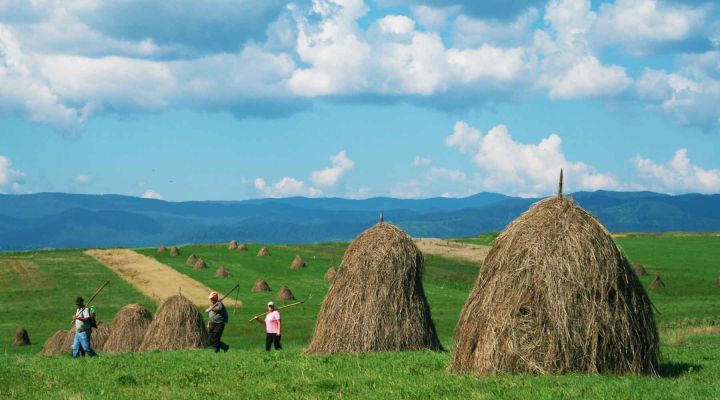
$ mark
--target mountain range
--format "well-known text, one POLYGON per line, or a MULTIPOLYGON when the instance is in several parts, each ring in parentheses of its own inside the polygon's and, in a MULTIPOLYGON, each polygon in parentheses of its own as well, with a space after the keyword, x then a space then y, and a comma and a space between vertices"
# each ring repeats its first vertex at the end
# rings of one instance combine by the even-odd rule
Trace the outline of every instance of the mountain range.
MULTIPOLYGON (((418 237, 464 237, 501 230, 538 199, 519 198, 493 193, 481 193, 463 198, 400 199, 381 197, 360 200, 298 197, 233 201, 200 201, 174 202, 117 195, 92 195, 57 193, 38 193, 22 195, 0 195, 0 251, 48 248, 133 247, 196 243, 226 242, 233 239, 243 242, 278 243, 301 243, 349 240, 378 221, 380 212, 384 212, 385 219, 405 229, 410 235, 418 237)), ((597 191, 575 193, 570 196, 595 215, 613 232, 720 231, 720 195, 685 194, 671 195, 652 192, 624 192, 597 191)))

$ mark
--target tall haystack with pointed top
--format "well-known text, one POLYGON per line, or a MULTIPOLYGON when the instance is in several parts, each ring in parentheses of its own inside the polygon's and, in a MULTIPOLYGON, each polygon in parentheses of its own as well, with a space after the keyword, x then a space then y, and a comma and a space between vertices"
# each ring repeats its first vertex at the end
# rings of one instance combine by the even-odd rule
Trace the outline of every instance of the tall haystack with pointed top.
POLYGON ((248 248, 246 244, 242 243, 237 245, 236 251, 248 251, 248 248))
POLYGON ((651 302, 628 261, 608 232, 598 220, 571 200, 562 196, 562 182, 558 195, 538 202, 509 225, 498 237, 463 308, 456 328, 455 347, 450 367, 453 372, 480 375, 503 373, 556 374, 575 372, 622 374, 656 374, 658 366, 658 335, 651 302))
POLYGON ((197 270, 207 269, 208 267, 204 259, 202 258, 201 258, 197 260, 194 265, 194 269, 197 270))
POLYGON ((323 279, 326 281, 334 279, 335 275, 336 275, 337 271, 335 268, 331 267, 329 267, 323 279))
POLYGON ((277 295, 276 300, 279 301, 295 300, 296 299, 292 292, 287 285, 283 285, 277 295))
POLYGON ((214 276, 217 277, 228 277, 232 274, 230 272, 225 266, 221 266, 221 267, 217 269, 214 276))
POLYGON ((193 267, 198 260, 198 259, 195 254, 191 254, 186 261, 187 266, 188 265, 193 265, 193 267))
POLYGON ((173 257, 180 255, 180 251, 177 247, 173 246, 170 251, 170 256, 174 256, 173 257))
POLYGON ((12 344, 13 347, 30 345, 31 344, 28 333, 26 329, 22 327, 17 327, 15 335, 12 344))
POLYGON ((656 273, 653 279, 649 285, 651 289, 662 289, 666 287, 665 283, 664 282, 661 278, 659 273, 656 273))
POLYGON ((174 295, 164 300, 156 312, 156 317, 150 324, 139 348, 139 352, 145 352, 159 350, 174 350, 207 347, 208 335, 202 316, 194 304, 188 299, 181 295, 174 295))
POLYGON ((264 247, 262 247, 259 251, 257 255, 259 257, 267 256, 271 256, 270 252, 269 252, 268 248, 264 247))
POLYGON ((166 251, 166 246, 162 245, 158 247, 157 251, 158 253, 162 253, 166 251))
POLYGON ((147 308, 139 304, 130 304, 120 309, 115 316, 112 323, 112 329, 102 350, 109 353, 133 352, 137 352, 145 336, 148 327, 152 320, 152 314, 147 308))
POLYGON ((442 350, 431 315, 422 284, 424 257, 411 238, 399 228, 382 221, 359 235, 347 249, 340 267, 324 300, 316 322, 313 336, 306 353, 335 353, 418 350, 442 350))
POLYGON ((291 269, 299 269, 307 267, 303 259, 298 255, 296 255, 292 262, 290 266, 291 269))
POLYGON ((238 242, 235 240, 231 240, 228 245, 228 250, 236 250, 238 246, 238 242))
POLYGON ((266 281, 262 279, 257 279, 259 280, 256 280, 251 290, 252 292, 256 292, 271 291, 270 287, 266 281))

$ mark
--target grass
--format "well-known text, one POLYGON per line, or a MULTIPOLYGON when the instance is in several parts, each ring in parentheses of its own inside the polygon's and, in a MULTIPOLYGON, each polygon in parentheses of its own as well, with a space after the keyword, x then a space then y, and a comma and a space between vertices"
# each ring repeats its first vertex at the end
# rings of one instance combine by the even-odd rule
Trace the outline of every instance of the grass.
MULTIPOLYGON (((181 256, 173 258, 150 249, 138 250, 222 292, 239 281, 244 307, 234 312, 224 338, 233 347, 229 353, 216 355, 204 350, 145 354, 103 355, 97 359, 73 360, 67 356, 51 357, 34 356, 44 340, 57 329, 67 328, 77 292, 88 296, 102 279, 111 279, 112 296, 103 293, 97 302, 101 315, 112 315, 121 306, 134 301, 150 304, 141 294, 79 251, 0 254, 0 336, 8 339, 0 345, 0 398, 206 398, 210 396, 250 398, 548 398, 720 398, 720 305, 715 280, 720 273, 720 236, 636 235, 616 239, 631 260, 644 263, 650 273, 660 272, 668 288, 649 292, 659 312, 657 318, 661 333, 662 378, 590 375, 540 376, 504 375, 479 379, 446 373, 451 352, 388 353, 333 356, 304 356, 300 353, 311 337, 315 317, 329 284, 321 279, 329 266, 338 266, 347 244, 327 244, 292 246, 270 246, 272 257, 255 257, 259 245, 250 245, 250 252, 228 252, 224 245, 183 246, 181 256), (298 299, 308 299, 307 304, 283 311, 285 351, 267 353, 261 350, 265 338, 260 325, 246 321, 254 314, 262 312, 282 284, 288 284, 298 299), (16 326, 26 326, 35 345, 23 348, 13 348, 9 345, 16 326), (40 272, 19 274, 7 266, 9 258, 33 261, 40 272), (197 271, 183 263, 191 252, 206 259, 210 269, 197 271), (253 293, 249 290, 257 277, 267 280, 274 292, 253 293), (294 271, 288 267, 296 253, 302 256, 309 267, 294 271), (214 271, 223 264, 234 274, 229 278, 214 278, 214 271)), ((476 266, 433 256, 427 258, 424 285, 443 346, 451 349, 455 323, 479 270, 476 266)), ((487 235, 469 242, 486 244, 495 237, 487 235)), ((647 288, 652 275, 641 278, 647 288)))

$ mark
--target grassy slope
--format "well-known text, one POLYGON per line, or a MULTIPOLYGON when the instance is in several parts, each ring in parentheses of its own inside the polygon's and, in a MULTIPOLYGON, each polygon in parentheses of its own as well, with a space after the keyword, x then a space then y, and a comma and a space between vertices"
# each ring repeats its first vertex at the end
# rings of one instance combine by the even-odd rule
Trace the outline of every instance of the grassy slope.
MULTIPOLYGON (((720 317, 720 289, 714 288, 715 279, 720 272, 720 237, 628 237, 617 240, 632 260, 645 263, 651 272, 660 271, 668 289, 649 292, 660 312, 658 319, 663 339, 662 356, 664 378, 618 377, 579 375, 552 377, 505 376, 480 379, 449 374, 445 370, 451 353, 410 353, 307 357, 299 354, 311 335, 314 318, 328 285, 321 279, 328 266, 339 264, 345 245, 272 246, 273 257, 256 258, 257 245, 246 253, 229 252, 222 246, 197 246, 184 248, 181 257, 174 258, 148 250, 142 251, 215 288, 226 290, 236 282, 241 282, 240 298, 246 306, 230 316, 232 321, 227 330, 227 341, 236 349, 249 349, 218 355, 203 351, 107 356, 94 360, 71 360, 67 357, 39 357, 22 355, 30 350, 11 349, 6 341, 4 362, 0 363, 0 396, 64 398, 84 395, 89 398, 106 397, 200 398, 212 395, 254 398, 456 398, 525 397, 548 398, 568 397, 625 398, 649 397, 672 398, 720 398, 720 334, 692 336, 687 327, 717 324, 720 317), (298 298, 310 298, 308 304, 284 312, 286 352, 266 354, 258 349, 263 344, 262 328, 245 320, 264 309, 264 302, 274 297, 282 284, 288 284, 298 298), (195 271, 183 263, 191 251, 207 259, 210 270, 195 271), (266 279, 274 290, 270 293, 250 293, 251 282, 260 277, 266 279), (303 270, 289 270, 289 264, 296 253, 303 256, 309 267, 303 270), (224 264, 235 274, 230 278, 213 278, 213 271, 224 264), (82 383, 73 371, 79 368, 87 379, 82 383), (223 383, 219 384, 212 378, 220 376, 223 383)), ((35 258, 40 266, 55 273, 56 285, 44 295, 53 299, 35 306, 51 321, 27 323, 25 316, 0 308, 3 317, 2 334, 9 339, 16 324, 29 325, 31 338, 44 339, 67 319, 67 297, 74 297, 72 285, 80 277, 94 283, 111 274, 77 252, 54 252, 21 255, 35 258), (72 268, 69 276, 61 273, 62 268, 72 268)), ((439 258, 428 257, 425 286, 442 342, 451 348, 453 330, 461 307, 477 274, 477 267, 439 258)), ((143 297, 126 285, 115 282, 112 305, 102 306, 113 310, 125 302, 137 301, 143 297)), ((6 280, 0 280, 0 299, 4 308, 14 297, 6 280)), ((28 285, 26 296, 37 293, 33 285, 28 285)), ((646 286, 652 277, 644 277, 646 286)))

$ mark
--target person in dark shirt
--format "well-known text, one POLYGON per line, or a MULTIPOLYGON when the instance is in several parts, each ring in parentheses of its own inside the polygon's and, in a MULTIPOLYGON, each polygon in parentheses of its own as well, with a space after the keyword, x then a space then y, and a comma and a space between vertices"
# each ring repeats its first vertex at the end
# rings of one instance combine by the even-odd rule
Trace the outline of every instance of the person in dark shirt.
POLYGON ((225 326, 228 321, 228 315, 227 310, 223 303, 218 298, 218 293, 214 291, 209 294, 209 298, 211 302, 211 306, 206 309, 208 316, 208 322, 209 344, 217 354, 221 348, 226 353, 230 346, 222 342, 221 339, 225 326))

